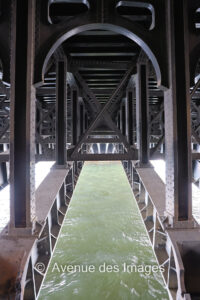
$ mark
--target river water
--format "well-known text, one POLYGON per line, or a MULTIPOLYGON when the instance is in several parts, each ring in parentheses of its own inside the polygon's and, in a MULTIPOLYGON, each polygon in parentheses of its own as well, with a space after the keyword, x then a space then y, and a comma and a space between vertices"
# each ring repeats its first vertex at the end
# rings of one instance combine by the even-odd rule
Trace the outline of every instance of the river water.
MULTIPOLYGON (((0 191, 0 232, 2 231, 5 226, 6 226, 10 219, 10 185, 8 185, 0 191)), ((51 168, 54 163, 55 162, 50 161, 48 162, 38 162, 35 166, 35 186, 36 190, 37 188, 47 175, 50 171, 51 168)))
POLYGON ((163 300, 168 298, 161 275, 139 212, 131 189, 122 166, 121 162, 95 163, 85 163, 72 198, 50 266, 39 297, 40 300, 61 300, 59 299, 73 300, 77 299, 84 300, 125 300, 140 299, 144 300, 157 299, 163 300))

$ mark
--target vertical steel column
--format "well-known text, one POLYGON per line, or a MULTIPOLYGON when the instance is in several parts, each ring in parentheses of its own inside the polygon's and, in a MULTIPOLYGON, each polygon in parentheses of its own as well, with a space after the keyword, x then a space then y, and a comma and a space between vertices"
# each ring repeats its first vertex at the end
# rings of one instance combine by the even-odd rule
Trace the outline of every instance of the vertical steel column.
POLYGON ((166 212, 169 218, 171 224, 178 225, 179 221, 190 221, 192 217, 191 172, 191 127, 190 104, 190 99, 189 90, 190 86, 189 71, 189 54, 188 23, 188 19, 187 0, 168 0, 168 39, 170 84, 170 88, 164 93, 165 111, 165 132, 166 154, 166 212))
MULTIPOLYGON (((41 135, 42 133, 42 125, 41 121, 42 117, 42 111, 41 111, 42 109, 37 108, 37 104, 36 107, 36 131, 38 135, 41 135), (38 125, 39 124, 41 125, 38 125)), ((36 154, 42 154, 42 148, 41 144, 37 143, 36 146, 36 154)))
POLYGON ((85 126, 86 119, 85 106, 83 103, 83 133, 85 133, 85 129, 86 125, 85 126))
POLYGON ((83 104, 80 104, 80 135, 81 137, 84 131, 84 109, 83 104))
POLYGON ((34 56, 35 24, 34 26, 35 14, 35 0, 13 0, 12 5, 13 9, 11 31, 11 122, 10 126, 11 130, 10 137, 10 186, 11 194, 10 217, 10 234, 17 232, 21 234, 29 234, 33 232, 36 217, 35 214, 35 159, 35 90, 33 86, 34 56))
POLYGON ((85 130, 83 131, 87 130, 88 126, 88 115, 86 111, 85 113, 85 118, 84 116, 85 122, 85 130))
POLYGON ((122 112, 121 116, 122 120, 122 133, 125 137, 126 133, 126 113, 125 104, 123 104, 122 107, 122 112))
POLYGON ((129 125, 128 127, 129 121, 129 117, 128 102, 128 96, 126 91, 126 97, 124 101, 125 111, 125 135, 128 142, 129 129, 129 125))
POLYGON ((131 144, 129 145, 133 145, 133 98, 132 100, 133 96, 132 90, 127 92, 126 107, 126 133, 128 141, 131 144))
POLYGON ((76 145, 77 143, 78 138, 77 133, 77 120, 78 116, 77 112, 78 102, 78 95, 76 90, 72 90, 72 145, 76 145))
POLYGON ((80 104, 81 106, 80 100, 78 96, 78 91, 77 93, 77 117, 76 121, 77 131, 77 142, 79 141, 80 137, 81 126, 80 119, 80 104))
MULTIPOLYGON (((82 125, 81 136, 84 134, 87 128, 87 123, 86 125, 87 119, 87 115, 84 102, 83 101, 82 106, 83 111, 81 112, 83 120, 82 121, 82 125)), ((82 152, 81 150, 82 155, 84 153, 86 153, 87 149, 87 144, 83 144, 82 147, 82 152)))
POLYGON ((67 77, 66 79, 67 72, 66 59, 62 59, 64 60, 58 60, 56 66, 57 67, 56 72, 56 165, 65 165, 66 163, 66 152, 67 154, 66 147, 66 136, 67 134, 66 129, 67 119, 66 121, 67 115, 66 107, 67 105, 67 77))
POLYGON ((148 126, 149 122, 149 109, 148 88, 148 67, 147 63, 138 63, 137 66, 136 87, 136 104, 137 138, 137 143, 139 150, 138 155, 139 153, 139 160, 141 164, 148 164, 149 162, 149 130, 148 126))
POLYGON ((119 111, 119 119, 120 123, 119 124, 119 128, 122 134, 122 106, 121 104, 119 111))
POLYGON ((118 113, 117 118, 117 126, 120 131, 120 113, 118 113))

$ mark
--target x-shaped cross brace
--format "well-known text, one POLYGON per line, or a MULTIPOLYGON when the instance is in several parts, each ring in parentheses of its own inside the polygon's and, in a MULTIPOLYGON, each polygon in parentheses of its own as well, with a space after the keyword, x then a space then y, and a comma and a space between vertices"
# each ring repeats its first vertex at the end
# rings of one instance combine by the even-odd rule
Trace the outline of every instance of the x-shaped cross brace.
MULTIPOLYGON (((87 87, 87 93, 89 93, 93 101, 97 108, 98 112, 94 119, 88 128, 75 147, 71 155, 71 157, 73 160, 76 156, 83 143, 87 142, 87 138, 92 131, 100 120, 104 119, 108 125, 116 134, 119 138, 119 142, 123 143, 126 149, 126 151, 134 153, 133 149, 130 146, 130 145, 112 120, 110 116, 107 111, 110 105, 114 103, 115 102, 115 98, 118 93, 122 87, 126 84, 133 71, 135 67, 133 62, 132 62, 130 67, 125 74, 120 83, 113 93, 110 98, 105 105, 101 108, 100 104, 93 93, 89 88, 85 82, 84 81, 84 86, 87 87)), ((79 74, 77 73, 74 75, 76 76, 79 74)))

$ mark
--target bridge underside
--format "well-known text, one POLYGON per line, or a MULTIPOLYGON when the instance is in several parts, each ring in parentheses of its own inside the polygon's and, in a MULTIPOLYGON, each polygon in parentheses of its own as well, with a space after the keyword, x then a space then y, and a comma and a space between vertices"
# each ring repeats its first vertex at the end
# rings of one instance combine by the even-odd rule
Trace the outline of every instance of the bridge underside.
POLYGON ((122 161, 135 196, 159 264, 165 268, 164 279, 171 299, 200 299, 200 228, 192 214, 192 182, 199 184, 200 175, 198 171, 200 156, 200 73, 199 62, 200 40, 200 1, 178 0, 151 1, 81 0, 76 1, 20 0, 0 0, 0 78, 0 183, 1 189, 10 183, 10 221, 0 235, 0 270, 6 270, 0 273, 0 299, 37 299, 45 274, 38 266, 38 262, 42 262, 47 269, 76 183, 84 161, 115 160, 122 161), (37 190, 35 188, 35 163, 40 161, 55 161, 53 168, 37 190), (166 184, 157 176, 150 162, 155 159, 164 159, 166 163, 166 184))

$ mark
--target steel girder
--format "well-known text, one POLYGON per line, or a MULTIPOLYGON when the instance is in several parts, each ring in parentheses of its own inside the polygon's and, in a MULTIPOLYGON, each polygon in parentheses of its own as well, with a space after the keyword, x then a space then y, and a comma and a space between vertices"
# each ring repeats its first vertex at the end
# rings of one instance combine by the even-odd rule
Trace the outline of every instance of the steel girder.
POLYGON ((41 0, 37 2, 37 27, 36 54, 35 83, 39 83, 42 82, 47 64, 50 57, 59 46, 63 42, 70 37, 83 31, 94 29, 112 30, 126 36, 136 42, 148 55, 152 62, 157 75, 158 84, 166 87, 168 86, 167 63, 168 59, 166 43, 167 39, 166 32, 166 23, 165 19, 166 13, 165 1, 150 1, 154 7, 154 8, 157 13, 157 21, 153 30, 146 30, 135 23, 121 16, 117 11, 115 7, 117 2, 113 0, 105 1, 91 1, 89 11, 82 14, 81 19, 79 16, 69 19, 64 20, 58 24, 49 24, 46 12, 48 11, 48 1, 41 1, 41 0), (104 9, 100 9, 99 5, 103 5, 104 9), (160 40, 159 44, 156 42, 160 40))

